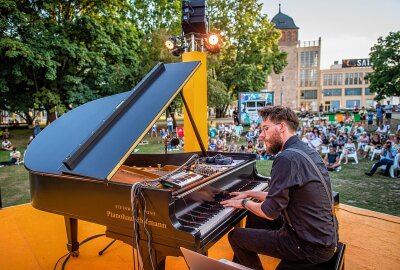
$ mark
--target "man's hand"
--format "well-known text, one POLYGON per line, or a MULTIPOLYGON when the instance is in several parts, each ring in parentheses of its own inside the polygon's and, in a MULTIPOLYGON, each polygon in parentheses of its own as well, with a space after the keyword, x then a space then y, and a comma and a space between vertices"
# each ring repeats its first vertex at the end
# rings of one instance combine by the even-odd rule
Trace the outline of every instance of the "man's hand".
POLYGON ((240 200, 248 198, 249 196, 246 191, 242 192, 233 192, 229 194, 234 196, 234 197, 230 199, 233 200, 240 200))
POLYGON ((230 199, 228 200, 222 201, 221 204, 225 207, 231 207, 239 209, 242 209, 243 208, 241 204, 242 200, 243 199, 230 199))

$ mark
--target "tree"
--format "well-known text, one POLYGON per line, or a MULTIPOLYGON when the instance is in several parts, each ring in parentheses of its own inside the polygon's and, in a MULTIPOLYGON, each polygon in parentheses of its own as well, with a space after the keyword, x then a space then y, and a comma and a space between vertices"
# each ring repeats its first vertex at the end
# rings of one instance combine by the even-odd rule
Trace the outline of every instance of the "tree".
POLYGON ((209 60, 212 76, 226 84, 228 91, 232 96, 236 96, 238 92, 258 91, 264 88, 267 75, 273 71, 279 74, 287 64, 286 57, 286 53, 279 51, 278 42, 281 35, 279 31, 274 28, 272 24, 268 22, 267 16, 261 13, 262 5, 256 0, 229 0, 225 1, 213 0, 208 1, 210 18, 212 28, 219 32, 223 40, 223 44, 219 55, 211 56, 209 60))
POLYGON ((400 31, 395 32, 391 32, 386 38, 380 37, 377 44, 376 44, 371 48, 370 57, 374 71, 366 76, 370 82, 370 90, 377 93, 376 100, 380 100, 390 96, 400 96, 400 31))
POLYGON ((227 91, 225 84, 212 78, 211 77, 208 81, 208 106, 211 107, 215 108, 216 112, 216 118, 220 118, 225 116, 226 111, 229 105, 231 104, 232 100, 230 96, 227 91))
POLYGON ((133 87, 146 72, 141 65, 146 55, 145 50, 141 43, 143 35, 128 16, 131 7, 127 0, 113 1, 88 1, 73 0, 66 2, 61 0, 51 1, 20 1, 0 0, 0 90, 2 94, 0 105, 4 109, 11 111, 17 111, 23 108, 37 108, 46 110, 49 115, 54 115, 56 110, 63 111, 71 105, 75 106, 100 97, 129 90, 133 87), (31 99, 15 99, 21 96, 27 96, 31 99))

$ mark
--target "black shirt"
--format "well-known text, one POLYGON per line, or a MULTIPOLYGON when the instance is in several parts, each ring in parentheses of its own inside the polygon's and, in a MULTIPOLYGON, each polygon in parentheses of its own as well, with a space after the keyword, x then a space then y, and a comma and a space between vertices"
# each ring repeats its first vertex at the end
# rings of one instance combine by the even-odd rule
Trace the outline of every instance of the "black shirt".
POLYGON ((299 140, 297 136, 292 136, 285 144, 282 152, 278 154, 272 165, 271 174, 271 184, 268 195, 262 204, 261 209, 268 217, 275 219, 280 215, 283 209, 286 209, 296 234, 302 239, 312 243, 328 246, 334 243, 335 237, 330 201, 316 171, 309 162, 299 154, 292 151, 285 151, 286 149, 291 148, 302 150, 314 161, 324 177, 330 193, 332 193, 329 175, 321 157, 318 153, 299 140))

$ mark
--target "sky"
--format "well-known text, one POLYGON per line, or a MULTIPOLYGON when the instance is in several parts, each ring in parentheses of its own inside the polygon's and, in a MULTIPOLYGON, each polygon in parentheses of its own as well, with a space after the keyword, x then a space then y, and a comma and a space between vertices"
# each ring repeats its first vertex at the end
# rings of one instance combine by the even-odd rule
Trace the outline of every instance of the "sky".
POLYGON ((377 41, 380 36, 386 37, 391 32, 400 31, 400 0, 288 0, 259 0, 263 5, 263 13, 268 15, 269 21, 278 13, 279 7, 279 3, 281 3, 281 12, 293 18, 295 23, 299 28, 299 38, 300 42, 317 40, 321 36, 321 69, 329 69, 336 59, 340 64, 342 59, 352 59, 369 58, 370 49, 377 41))

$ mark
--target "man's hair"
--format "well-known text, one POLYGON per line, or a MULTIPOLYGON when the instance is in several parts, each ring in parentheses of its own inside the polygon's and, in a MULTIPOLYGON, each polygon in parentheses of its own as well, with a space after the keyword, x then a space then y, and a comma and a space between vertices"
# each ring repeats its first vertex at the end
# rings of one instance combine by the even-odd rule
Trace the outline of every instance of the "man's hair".
POLYGON ((259 109, 258 112, 264 121, 268 119, 276 124, 281 122, 285 122, 292 131, 297 131, 297 130, 299 126, 299 121, 296 115, 290 108, 279 105, 275 106, 269 106, 259 109))

